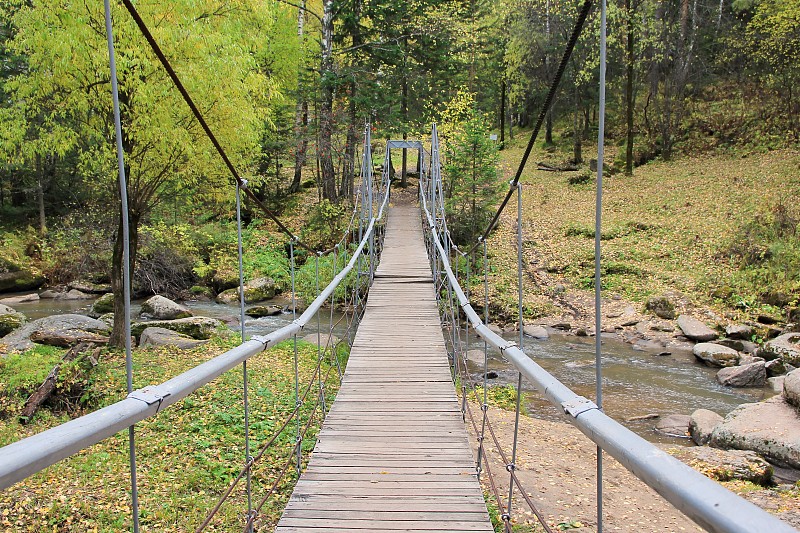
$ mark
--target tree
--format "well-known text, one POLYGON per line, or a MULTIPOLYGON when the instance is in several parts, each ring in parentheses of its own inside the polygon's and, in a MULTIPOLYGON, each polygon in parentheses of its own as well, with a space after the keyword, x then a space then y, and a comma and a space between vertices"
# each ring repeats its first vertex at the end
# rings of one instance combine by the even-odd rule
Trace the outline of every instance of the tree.
POLYGON ((445 111, 443 123, 446 141, 445 148, 446 159, 444 164, 446 197, 445 206, 449 230, 454 241, 460 245, 473 244, 490 221, 500 194, 500 184, 498 180, 497 166, 499 159, 497 148, 489 136, 489 122, 484 114, 478 111, 471 94, 463 90, 456 95, 445 111))
POLYGON ((800 113, 800 98, 797 93, 797 88, 800 83, 800 0, 762 0, 755 5, 754 15, 747 28, 747 45, 757 62, 756 69, 759 78, 776 91, 782 102, 779 112, 783 114, 795 139, 800 138, 800 123, 797 118, 800 113))
MULTIPOLYGON (((17 31, 10 48, 28 58, 28 68, 6 84, 15 101, 25 103, 24 118, 29 125, 37 113, 45 117, 44 123, 64 125, 53 133, 57 143, 75 148, 79 153, 79 164, 86 186, 115 206, 116 161, 102 3, 64 3, 53 0, 37 0, 19 10, 12 19, 17 31)), ((213 1, 201 1, 178 6, 155 3, 138 5, 144 20, 170 20, 170 24, 153 25, 154 36, 159 41, 235 164, 245 171, 254 167, 268 99, 278 91, 277 85, 266 74, 276 60, 269 50, 269 36, 279 20, 273 8, 231 1, 223 7, 213 1)), ((115 11, 115 31, 125 158, 128 187, 132 269, 136 261, 139 226, 161 200, 166 189, 190 196, 193 190, 211 187, 227 190, 229 198, 233 191, 225 170, 184 103, 127 14, 115 11)), ((116 202, 117 225, 110 279, 115 295, 115 316, 122 317, 122 217, 116 202)), ((116 320, 111 343, 120 346, 124 341, 123 320, 116 320)), ((36 142, 29 138, 21 139, 24 148, 36 142)), ((43 134, 41 128, 36 134, 44 147, 43 134)))

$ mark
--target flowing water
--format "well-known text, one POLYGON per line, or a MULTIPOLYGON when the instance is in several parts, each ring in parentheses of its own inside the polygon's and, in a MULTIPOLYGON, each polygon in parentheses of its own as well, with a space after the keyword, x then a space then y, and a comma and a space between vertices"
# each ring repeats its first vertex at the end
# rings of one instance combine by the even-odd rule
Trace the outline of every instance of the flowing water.
MULTIPOLYGON (((631 345, 612 337, 602 339, 603 408, 607 414, 650 441, 677 443, 682 439, 661 436, 654 431, 655 420, 651 418, 636 420, 631 419, 650 415, 689 414, 699 408, 709 409, 724 416, 742 403, 759 401, 772 394, 763 388, 748 389, 723 387, 715 379, 716 369, 707 367, 697 361, 690 351, 675 351, 669 355, 657 355, 651 352, 635 350, 631 345)), ((579 395, 595 400, 595 338, 554 335, 546 340, 524 339, 523 351, 546 370, 579 395)), ((496 350, 489 349, 489 376, 497 376, 488 380, 490 385, 516 384, 518 373, 496 350)), ((531 384, 523 382, 523 390, 529 391, 526 408, 531 416, 553 420, 564 420, 561 411, 539 396, 531 384)), ((483 381, 483 365, 470 361, 469 369, 474 380, 483 381)), ((483 351, 484 341, 470 335, 470 349, 483 351)), ((519 341, 518 334, 503 334, 508 340, 519 341)))
MULTIPOLYGON (((629 420, 647 415, 688 414, 699 408, 709 409, 724 416, 742 403, 759 401, 769 394, 766 389, 735 389, 720 386, 715 379, 716 370, 698 363, 690 352, 677 351, 665 356, 634 350, 632 346, 614 338, 603 339, 603 386, 604 410, 608 414, 645 438, 652 441, 679 442, 679 439, 659 436, 654 432, 654 419, 629 420)), ((591 399, 595 399, 594 339, 553 334, 549 340, 524 339, 524 351, 541 366, 577 393, 591 399)), ((60 313, 87 313, 92 301, 43 300, 14 304, 14 308, 33 319, 60 313)), ((196 315, 219 318, 238 332, 239 307, 208 302, 185 302, 196 315)), ((517 384, 517 373, 497 351, 489 349, 489 371, 493 378, 488 380, 491 385, 517 384)), ((248 317, 245 321, 248 335, 263 335, 290 323, 293 318, 289 311, 279 315, 255 319, 248 317)), ((522 388, 530 392, 526 408, 531 416, 554 420, 563 419, 558 410, 537 394, 529 383, 522 388)), ((334 334, 340 337, 345 335, 347 320, 340 312, 333 312, 334 334)), ((319 314, 322 331, 330 331, 331 311, 324 308, 319 314)), ((483 380, 482 364, 471 362, 469 368, 477 383, 483 380)), ((483 350, 483 341, 470 334, 469 350, 483 350)), ((306 335, 316 333, 316 320, 312 320, 305 330, 306 335)), ((132 316, 138 317, 141 300, 133 303, 132 316)), ((518 341, 516 334, 506 334, 506 339, 518 341)))

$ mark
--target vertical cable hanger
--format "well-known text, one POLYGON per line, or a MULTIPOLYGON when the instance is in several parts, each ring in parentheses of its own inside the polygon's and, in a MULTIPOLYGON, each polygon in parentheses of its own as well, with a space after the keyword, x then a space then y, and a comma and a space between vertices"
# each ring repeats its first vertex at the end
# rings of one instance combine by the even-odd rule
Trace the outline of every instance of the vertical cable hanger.
MULTIPOLYGON (((602 360, 601 345, 602 318, 601 309, 602 305, 601 296, 601 242, 604 151, 604 137, 606 101, 607 23, 606 19, 607 9, 607 0, 601 0, 600 42, 598 143, 595 221, 595 274, 594 278, 595 288, 595 362, 596 384, 596 402, 598 409, 602 410, 602 360)), ((602 448, 598 445, 596 450, 597 458, 597 533, 602 533, 603 529, 603 461, 602 448)))
MULTIPOLYGON (((110 68, 118 168, 120 195, 120 210, 122 224, 123 252, 123 272, 124 316, 126 363, 126 381, 128 394, 133 393, 133 371, 131 329, 131 288, 129 211, 127 191, 127 182, 125 169, 118 82, 111 15, 110 0, 104 0, 105 22, 110 68)), ((139 533, 140 525, 136 463, 135 425, 130 425, 129 430, 129 455, 132 519, 132 525, 134 533, 139 533)))

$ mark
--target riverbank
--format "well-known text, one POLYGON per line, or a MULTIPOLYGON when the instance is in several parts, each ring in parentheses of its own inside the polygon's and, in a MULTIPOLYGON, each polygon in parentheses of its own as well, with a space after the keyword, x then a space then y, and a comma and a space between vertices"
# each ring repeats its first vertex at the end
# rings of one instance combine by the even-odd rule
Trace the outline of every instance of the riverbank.
MULTIPOLYGON (((542 420, 522 415, 520 422, 520 445, 516 471, 529 495, 550 526, 558 531, 558 524, 570 525, 571 529, 587 533, 596 531, 596 506, 595 445, 575 428, 566 422, 542 420)), ((613 459, 605 455, 604 462, 604 526, 606 531, 669 532, 684 532, 704 531, 613 459)), ((768 488, 742 481, 728 481, 722 485, 796 527, 800 527, 800 490, 796 486, 784 485, 768 488)), ((514 413, 490 406, 489 418, 504 450, 510 450, 513 441, 514 413)), ((507 478, 505 468, 494 448, 494 444, 487 439, 492 470, 498 477, 502 495, 507 493, 507 478)), ((518 495, 513 502, 517 524, 541 531, 534 526, 536 520, 518 495)), ((473 449, 478 448, 475 436, 469 424, 473 449)), ((485 475, 483 481, 485 491, 491 494, 485 475)), ((473 413, 480 413, 480 407, 473 404, 473 413)))

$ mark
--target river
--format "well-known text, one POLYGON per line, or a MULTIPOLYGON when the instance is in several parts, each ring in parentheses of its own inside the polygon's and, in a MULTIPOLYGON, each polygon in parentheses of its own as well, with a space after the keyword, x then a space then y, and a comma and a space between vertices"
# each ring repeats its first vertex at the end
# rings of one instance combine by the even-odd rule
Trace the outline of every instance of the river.
MULTIPOLYGON (((682 440, 658 435, 654 430, 654 420, 629 420, 647 415, 688 414, 699 408, 709 409, 724 416, 740 404, 762 400, 770 393, 765 389, 735 389, 721 386, 715 379, 716 370, 700 364, 689 351, 676 351, 667 356, 638 350, 614 337, 603 338, 603 379, 604 411, 649 441, 678 443, 682 440)), ((523 348, 526 354, 578 394, 595 399, 594 339, 555 334, 546 340, 525 339, 523 348)), ((12 306, 30 319, 63 313, 86 313, 92 301, 75 301, 42 299, 34 302, 19 303, 12 306)), ((197 315, 218 318, 238 328, 239 307, 208 302, 190 302, 184 303, 197 315)), ((497 375, 488 381, 492 385, 517 384, 517 372, 495 351, 489 350, 489 370, 497 375)), ((526 407, 530 416, 552 420, 562 419, 558 409, 539 397, 528 383, 522 388, 530 393, 526 407)), ((245 320, 248 335, 266 334, 291 322, 292 313, 284 313, 276 316, 245 320)), ((347 323, 340 312, 333 312, 334 334, 342 337, 347 323)), ((322 309, 320 319, 323 331, 328 331, 331 316, 330 310, 322 309)), ((477 382, 483 379, 482 366, 470 364, 470 371, 477 382)), ((483 341, 470 334, 469 349, 483 349, 483 341)), ((132 316, 137 317, 141 302, 133 302, 132 316)), ((317 331, 313 320, 307 328, 308 334, 317 331)), ((507 339, 517 341, 516 333, 504 334, 507 339)))

